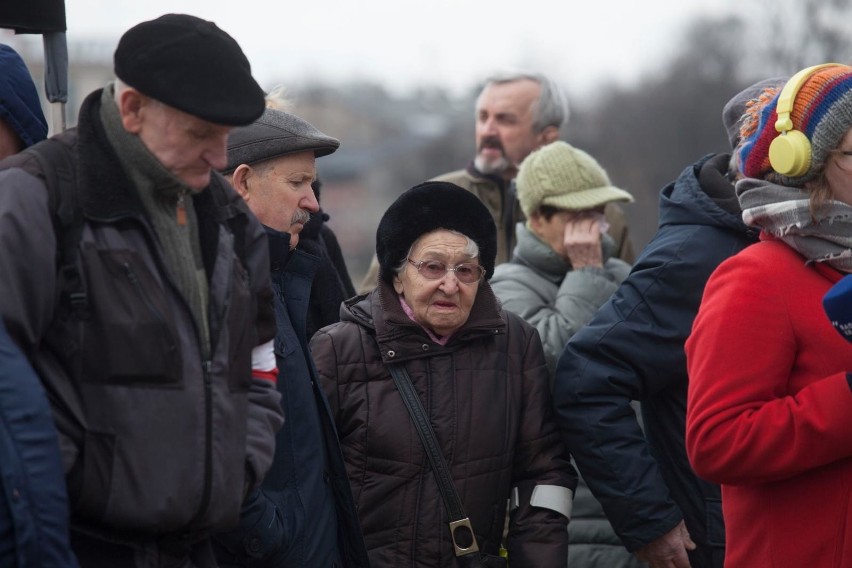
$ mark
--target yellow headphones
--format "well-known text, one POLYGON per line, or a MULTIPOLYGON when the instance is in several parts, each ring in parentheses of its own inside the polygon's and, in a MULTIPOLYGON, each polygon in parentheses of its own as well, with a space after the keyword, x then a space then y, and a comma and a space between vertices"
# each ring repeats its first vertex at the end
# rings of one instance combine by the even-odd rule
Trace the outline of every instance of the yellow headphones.
POLYGON ((792 76, 782 89, 776 106, 777 120, 775 124, 775 130, 781 134, 770 143, 769 154, 770 165, 777 173, 789 177, 798 177, 804 175, 809 170, 811 163, 811 143, 804 133, 794 128, 791 117, 796 95, 808 78, 813 74, 823 68, 840 65, 836 63, 826 63, 805 68, 792 76))

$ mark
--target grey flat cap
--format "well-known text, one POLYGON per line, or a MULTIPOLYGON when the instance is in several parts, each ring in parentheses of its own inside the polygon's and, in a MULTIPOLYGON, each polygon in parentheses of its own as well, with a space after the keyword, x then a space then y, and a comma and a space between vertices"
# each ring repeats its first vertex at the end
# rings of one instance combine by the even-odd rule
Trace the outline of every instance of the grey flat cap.
POLYGON ((278 110, 267 108, 258 120, 250 125, 234 129, 230 134, 228 140, 228 164, 223 173, 229 174, 241 164, 252 164, 289 154, 312 150, 317 158, 333 153, 340 145, 340 141, 323 133, 309 123, 293 115, 278 110))

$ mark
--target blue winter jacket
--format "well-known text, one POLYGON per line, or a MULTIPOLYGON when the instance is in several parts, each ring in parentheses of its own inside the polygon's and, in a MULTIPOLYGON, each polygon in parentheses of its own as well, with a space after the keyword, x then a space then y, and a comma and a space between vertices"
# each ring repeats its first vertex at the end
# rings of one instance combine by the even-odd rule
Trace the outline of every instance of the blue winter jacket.
POLYGON ((722 567, 724 548, 724 531, 719 488, 697 478, 688 464, 684 444, 687 377, 683 345, 691 329, 707 279, 719 263, 757 240, 757 232, 745 227, 739 215, 732 184, 725 178, 729 155, 707 156, 685 169, 678 179, 663 189, 660 198, 660 223, 656 235, 642 252, 626 281, 588 324, 569 341, 558 362, 554 390, 557 419, 566 442, 580 470, 625 546, 632 552, 667 533, 683 519, 698 549, 689 555, 693 568, 722 567), (645 433, 644 437, 629 401, 640 400, 645 433))
POLYGON ((25 148, 46 138, 48 131, 47 122, 43 114, 38 93, 29 71, 20 56, 9 46, 0 43, 0 118, 8 123, 21 139, 25 148))
POLYGON ((46 394, 35 372, 9 336, 0 319, 0 484, 3 488, 0 503, 0 568, 75 568, 77 563, 71 551, 68 538, 68 506, 58 440, 46 394))
POLYGON ((217 549, 221 567, 250 566, 254 568, 368 568, 369 562, 333 420, 309 350, 306 328, 311 286, 321 259, 300 250, 289 251, 290 235, 266 228, 269 244, 276 324, 275 351, 278 373, 278 388, 285 420, 276 437, 276 449, 273 463, 259 490, 250 495, 243 509, 239 528, 218 538, 217 549))

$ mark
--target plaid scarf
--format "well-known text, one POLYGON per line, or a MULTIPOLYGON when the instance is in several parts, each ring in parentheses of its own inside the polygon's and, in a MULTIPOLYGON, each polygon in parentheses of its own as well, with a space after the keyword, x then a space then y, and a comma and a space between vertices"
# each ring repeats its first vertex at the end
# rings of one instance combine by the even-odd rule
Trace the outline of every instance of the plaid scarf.
POLYGON ((746 225, 756 227, 776 237, 801 254, 810 262, 825 262, 841 272, 852 272, 852 206, 843 202, 832 200, 825 203, 820 209, 820 218, 814 222, 809 209, 809 193, 801 188, 789 187, 762 180, 747 178, 736 183, 736 192, 743 212, 742 217, 746 225))

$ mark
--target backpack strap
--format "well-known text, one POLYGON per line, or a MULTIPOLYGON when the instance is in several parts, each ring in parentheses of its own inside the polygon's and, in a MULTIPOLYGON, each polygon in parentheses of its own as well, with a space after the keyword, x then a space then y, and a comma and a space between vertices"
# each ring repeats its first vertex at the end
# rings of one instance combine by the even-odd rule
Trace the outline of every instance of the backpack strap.
POLYGON ((58 278, 61 285, 60 308, 69 310, 72 316, 82 319, 88 316, 88 301, 83 279, 78 265, 79 245, 83 228, 83 216, 77 200, 75 165, 73 161, 73 151, 69 145, 51 137, 23 151, 33 156, 37 162, 48 192, 48 202, 57 242, 56 259, 58 278))

